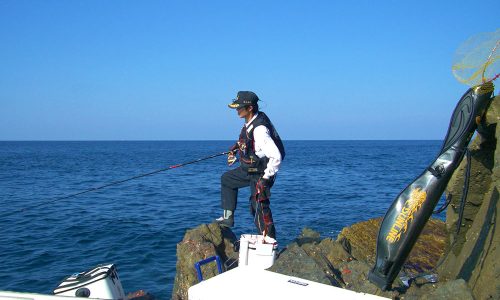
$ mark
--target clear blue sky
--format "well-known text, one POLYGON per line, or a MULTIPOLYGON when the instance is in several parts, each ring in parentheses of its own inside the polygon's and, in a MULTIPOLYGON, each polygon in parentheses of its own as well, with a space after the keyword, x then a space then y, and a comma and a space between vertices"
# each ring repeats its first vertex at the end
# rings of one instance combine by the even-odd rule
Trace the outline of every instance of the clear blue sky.
POLYGON ((253 90, 264 101, 261 105, 271 118, 284 139, 444 139, 452 109, 468 87, 457 82, 451 74, 451 63, 455 49, 471 35, 499 29, 500 1, 202 1, 111 1, 75 0, 46 1, 0 0, 0 140, 188 140, 235 139, 243 122, 226 106, 239 90, 253 90))

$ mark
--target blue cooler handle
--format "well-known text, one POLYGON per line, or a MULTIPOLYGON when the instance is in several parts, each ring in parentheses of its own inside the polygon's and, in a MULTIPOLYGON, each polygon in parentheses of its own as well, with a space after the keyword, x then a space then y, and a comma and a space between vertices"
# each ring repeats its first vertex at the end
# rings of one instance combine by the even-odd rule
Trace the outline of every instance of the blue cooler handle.
POLYGON ((203 281, 203 278, 201 270, 201 266, 205 264, 209 263, 215 260, 216 262, 219 274, 222 273, 222 267, 221 262, 219 256, 216 255, 200 261, 194 264, 194 266, 197 272, 197 276, 199 281, 203 281))

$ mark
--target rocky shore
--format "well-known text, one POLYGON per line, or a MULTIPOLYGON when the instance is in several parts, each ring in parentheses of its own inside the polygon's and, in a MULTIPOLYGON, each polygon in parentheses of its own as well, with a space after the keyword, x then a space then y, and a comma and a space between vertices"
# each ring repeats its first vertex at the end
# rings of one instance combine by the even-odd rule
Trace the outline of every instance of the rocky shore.
MULTIPOLYGON (((355 291, 379 295, 395 299, 500 299, 499 233, 496 229, 496 222, 499 211, 498 201, 500 186, 500 147, 499 143, 500 129, 497 125, 500 120, 500 97, 496 97, 490 107, 477 135, 469 147, 472 154, 470 186, 465 206, 463 219, 459 222, 458 214, 463 187, 466 159, 455 172, 448 186, 447 193, 452 201, 447 209, 446 223, 436 219, 430 219, 419 238, 391 291, 381 291, 367 280, 367 274, 374 264, 376 241, 381 218, 372 219, 344 228, 335 240, 328 238, 322 239, 318 233, 308 228, 281 252, 275 263, 269 270, 275 272, 302 278, 355 291), (461 229, 457 235, 457 225, 461 229)), ((172 299, 187 299, 187 289, 198 282, 193 265, 197 261, 218 254, 222 259, 227 270, 236 267, 238 254, 233 246, 237 238, 229 229, 220 227, 216 224, 204 224, 186 232, 185 238, 177 245, 177 270, 172 299)), ((204 279, 217 275, 216 265, 207 265, 203 270, 204 279)))

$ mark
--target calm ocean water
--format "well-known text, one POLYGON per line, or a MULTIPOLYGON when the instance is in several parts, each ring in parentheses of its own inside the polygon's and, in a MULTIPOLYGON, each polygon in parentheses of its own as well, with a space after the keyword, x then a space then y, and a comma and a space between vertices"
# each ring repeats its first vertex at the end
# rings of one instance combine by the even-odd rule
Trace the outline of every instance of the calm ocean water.
MULTIPOLYGON (((229 169, 225 163, 225 156, 161 173, 69 199, 50 203, 34 209, 29 207, 63 196, 110 182, 224 151, 232 144, 227 141, 171 141, 135 142, 0 142, 0 259, 0 290, 10 290, 49 293, 68 275, 86 270, 98 264, 110 262, 117 264, 125 292, 143 289, 162 299, 169 299, 174 282, 176 259, 176 243, 182 240, 185 231, 202 223, 208 223, 220 215, 220 174, 229 169)), ((397 194, 433 161, 441 146, 441 141, 285 141, 287 155, 274 187, 271 202, 279 244, 285 246, 306 226, 320 232, 323 237, 335 237, 342 228, 356 222, 383 215, 397 194)), ((255 231, 248 209, 248 189, 240 192, 234 231, 238 235, 255 231)))

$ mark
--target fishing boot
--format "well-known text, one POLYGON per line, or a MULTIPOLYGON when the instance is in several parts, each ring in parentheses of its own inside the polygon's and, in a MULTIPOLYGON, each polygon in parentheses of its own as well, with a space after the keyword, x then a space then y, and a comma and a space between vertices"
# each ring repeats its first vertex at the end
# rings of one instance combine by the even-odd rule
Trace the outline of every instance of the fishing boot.
POLYGON ((234 225, 234 216, 232 211, 228 210, 224 210, 223 215, 222 217, 216 219, 215 221, 220 225, 226 227, 233 227, 234 225))

